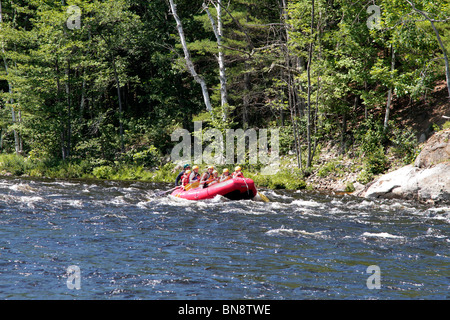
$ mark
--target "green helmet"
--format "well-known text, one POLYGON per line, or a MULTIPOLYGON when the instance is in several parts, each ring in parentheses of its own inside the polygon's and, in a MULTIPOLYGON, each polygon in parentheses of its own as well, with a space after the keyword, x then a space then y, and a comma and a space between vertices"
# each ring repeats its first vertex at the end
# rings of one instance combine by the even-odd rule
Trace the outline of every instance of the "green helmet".
POLYGON ((189 164, 185 164, 184 167, 184 169, 186 169, 191 166, 189 164))

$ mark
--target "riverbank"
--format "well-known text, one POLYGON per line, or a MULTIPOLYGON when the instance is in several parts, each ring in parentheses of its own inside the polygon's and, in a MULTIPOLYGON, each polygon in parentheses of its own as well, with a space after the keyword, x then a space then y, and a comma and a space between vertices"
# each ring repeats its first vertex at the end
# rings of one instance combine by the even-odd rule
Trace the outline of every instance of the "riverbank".
MULTIPOLYGON (((137 181, 167 183, 174 183, 180 169, 176 164, 169 162, 157 167, 149 168, 131 163, 106 163, 96 164, 87 160, 53 161, 34 160, 20 155, 12 154, 2 154, 0 157, 0 175, 7 176, 65 179, 95 179, 129 181, 137 181)), ((260 173, 259 168, 254 167, 246 168, 243 170, 246 177, 253 179, 258 187, 264 187, 272 189, 283 189, 296 190, 308 188, 303 175, 300 170, 286 165, 291 160, 288 158, 284 158, 282 166, 276 175, 264 175, 260 173)), ((220 173, 225 166, 218 166, 217 168, 220 173)))
MULTIPOLYGON (((273 175, 263 175, 257 167, 242 168, 246 177, 253 179, 258 187, 273 189, 299 190, 304 189, 340 193, 350 193, 364 189, 366 185, 374 181, 377 176, 367 172, 362 160, 354 157, 351 153, 345 156, 337 154, 335 148, 323 148, 319 154, 309 174, 305 175, 297 166, 295 156, 291 155, 282 156, 279 171, 273 175)), ((40 161, 14 154, 1 154, 0 159, 0 175, 7 176, 64 179, 91 179, 152 182, 173 184, 179 171, 179 166, 170 162, 158 167, 148 168, 134 164, 118 163, 103 163, 99 165, 86 160, 73 161, 40 161)), ((390 159, 392 163, 391 168, 401 168, 401 163, 396 159, 390 159)), ((217 171, 221 172, 225 166, 219 166, 217 171)))
MULTIPOLYGON (((338 156, 333 149, 323 149, 318 155, 315 163, 309 175, 305 176, 301 170, 297 168, 295 156, 291 155, 282 156, 279 171, 274 175, 262 175, 259 168, 253 167, 247 168, 243 165, 243 171, 246 177, 253 179, 258 187, 273 189, 302 190, 302 189, 341 193, 350 193, 364 188, 365 184, 371 182, 375 177, 365 173, 363 164, 348 156, 338 156)), ((179 166, 170 162, 158 167, 150 168, 132 164, 118 163, 103 163, 99 165, 86 160, 76 161, 39 161, 15 154, 1 154, 0 159, 0 175, 7 176, 62 179, 91 179, 152 182, 173 184, 179 171, 179 166)), ((221 172, 225 166, 219 166, 217 171, 221 172)))
MULTIPOLYGON (((381 160, 375 156, 361 156, 359 148, 350 148, 346 154, 341 155, 337 146, 330 144, 318 149, 313 166, 307 173, 297 168, 295 155, 282 155, 278 172, 272 175, 261 174, 263 168, 255 166, 242 166, 245 176, 254 180, 257 187, 276 189, 301 190, 301 189, 314 190, 332 193, 346 193, 365 197, 368 189, 377 182, 383 185, 382 191, 376 190, 375 195, 382 197, 392 197, 392 188, 386 188, 383 178, 392 172, 412 166, 411 162, 406 162, 404 155, 394 147, 388 149, 381 160)), ((149 168, 132 163, 110 162, 99 162, 85 160, 57 161, 48 161, 38 160, 14 154, 2 154, 0 158, 0 175, 45 178, 70 179, 92 179, 153 182, 173 184, 181 167, 169 161, 157 167, 149 168)), ((449 138, 450 128, 437 133, 431 137, 444 136, 436 142, 432 138, 420 145, 414 146, 417 157, 406 159, 424 161, 423 152, 419 154, 420 150, 435 150, 437 145, 447 144, 450 150, 449 138)), ((409 192, 403 198, 410 198, 425 202, 448 197, 436 196, 436 192, 448 194, 447 186, 441 187, 429 197, 417 197, 409 191, 425 190, 432 187, 433 183, 428 179, 419 186, 405 187, 409 192)), ((389 182, 396 188, 404 183, 397 181, 389 182)), ((402 194, 396 191, 395 196, 402 199, 402 194)), ((217 169, 220 173, 225 166, 218 166, 217 169)), ((444 155, 440 162, 449 160, 444 155)), ((435 160, 436 155, 430 157, 435 160)), ((422 191, 424 195, 429 193, 422 191)))

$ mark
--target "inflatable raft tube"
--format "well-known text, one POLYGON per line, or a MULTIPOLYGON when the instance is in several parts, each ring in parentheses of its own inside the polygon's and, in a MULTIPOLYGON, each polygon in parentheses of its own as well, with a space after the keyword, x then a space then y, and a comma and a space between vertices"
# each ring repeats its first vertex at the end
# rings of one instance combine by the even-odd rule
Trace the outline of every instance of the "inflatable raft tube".
POLYGON ((172 196, 181 198, 189 200, 201 200, 214 198, 215 196, 220 195, 225 197, 231 200, 235 200, 252 199, 257 195, 257 191, 253 180, 248 178, 234 178, 218 183, 216 183, 205 188, 197 187, 199 188, 191 189, 186 191, 181 188, 174 190, 171 194, 172 196))

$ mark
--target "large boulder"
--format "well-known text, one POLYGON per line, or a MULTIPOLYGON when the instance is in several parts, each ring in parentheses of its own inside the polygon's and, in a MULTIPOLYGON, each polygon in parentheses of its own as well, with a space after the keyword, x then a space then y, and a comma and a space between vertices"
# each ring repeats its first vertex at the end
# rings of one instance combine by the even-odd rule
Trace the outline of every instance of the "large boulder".
POLYGON ((437 133, 430 137, 424 146, 421 152, 417 157, 415 161, 414 165, 419 168, 426 168, 436 164, 450 160, 450 129, 446 129, 437 133))
POLYGON ((395 198, 414 199, 422 201, 443 202, 450 203, 450 130, 445 130, 435 134, 427 141, 418 157, 413 165, 408 165, 384 175, 379 178, 371 184, 363 191, 359 195, 370 198, 375 198, 379 197, 388 198, 395 198))
POLYGON ((450 202, 450 162, 444 162, 431 167, 422 169, 411 165, 406 166, 391 172, 380 177, 363 192, 363 196, 369 198, 395 198, 414 199, 422 201, 446 202, 450 202))

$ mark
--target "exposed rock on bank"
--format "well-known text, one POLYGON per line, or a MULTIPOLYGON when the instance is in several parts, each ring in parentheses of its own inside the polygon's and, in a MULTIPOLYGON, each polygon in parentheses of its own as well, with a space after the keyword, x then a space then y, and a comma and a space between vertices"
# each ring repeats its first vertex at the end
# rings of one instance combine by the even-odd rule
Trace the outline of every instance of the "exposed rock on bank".
POLYGON ((427 168, 439 163, 450 161, 450 129, 447 129, 437 133, 430 137, 424 146, 421 152, 418 156, 415 161, 414 166, 420 168, 427 168))
POLYGON ((357 194, 369 198, 375 198, 379 197, 388 198, 394 198, 415 199, 420 201, 433 202, 441 202, 450 203, 450 129, 448 129, 437 133, 428 139, 419 155, 416 159, 414 165, 408 165, 384 175, 357 194))

